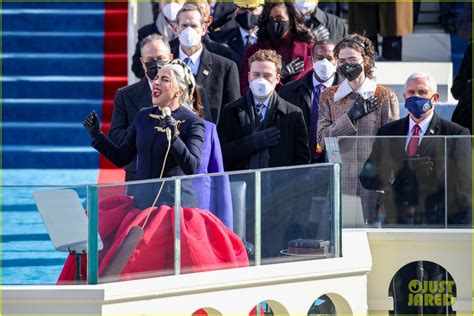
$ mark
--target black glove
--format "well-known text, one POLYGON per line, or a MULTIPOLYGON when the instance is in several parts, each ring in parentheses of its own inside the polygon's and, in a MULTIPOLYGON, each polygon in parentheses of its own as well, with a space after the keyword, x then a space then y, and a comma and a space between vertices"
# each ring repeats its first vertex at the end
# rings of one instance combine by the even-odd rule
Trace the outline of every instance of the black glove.
POLYGON ((374 95, 374 96, 369 97, 366 101, 362 96, 359 95, 352 106, 347 113, 351 121, 354 123, 361 118, 366 115, 374 111, 378 108, 378 97, 374 95))
POLYGON ((304 69, 304 62, 299 58, 297 58, 285 65, 281 71, 281 78, 283 79, 287 79, 297 74, 301 73, 304 69))
POLYGON ((271 127, 257 132, 255 132, 252 134, 255 140, 257 145, 257 149, 262 149, 267 148, 278 145, 280 141, 280 130, 275 127, 271 127))
POLYGON ((159 126, 164 129, 164 130, 169 129, 171 133, 171 141, 174 141, 179 135, 179 131, 177 125, 177 121, 171 116, 166 116, 160 121, 160 125, 159 126))
POLYGON ((433 161, 429 158, 431 157, 422 157, 418 158, 409 158, 405 159, 406 162, 410 169, 414 171, 417 177, 418 178, 422 178, 429 177, 433 175, 433 161))
POLYGON ((405 209, 410 206, 415 206, 418 204, 419 184, 418 178, 415 172, 406 162, 401 169, 396 172, 392 186, 394 193, 394 199, 395 203, 400 210, 405 209))
POLYGON ((83 125, 87 131, 91 136, 94 140, 98 138, 102 132, 101 131, 99 126, 100 122, 99 118, 94 110, 83 120, 83 125))

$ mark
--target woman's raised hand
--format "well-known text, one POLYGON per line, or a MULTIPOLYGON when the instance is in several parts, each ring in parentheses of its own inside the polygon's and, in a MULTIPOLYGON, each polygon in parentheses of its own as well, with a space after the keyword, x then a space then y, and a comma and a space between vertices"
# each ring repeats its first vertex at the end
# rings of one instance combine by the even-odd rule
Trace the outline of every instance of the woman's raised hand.
POLYGON ((99 128, 100 122, 99 118, 98 116, 94 110, 83 120, 83 125, 87 131, 91 136, 91 137, 95 139, 98 138, 101 133, 100 126, 99 128))

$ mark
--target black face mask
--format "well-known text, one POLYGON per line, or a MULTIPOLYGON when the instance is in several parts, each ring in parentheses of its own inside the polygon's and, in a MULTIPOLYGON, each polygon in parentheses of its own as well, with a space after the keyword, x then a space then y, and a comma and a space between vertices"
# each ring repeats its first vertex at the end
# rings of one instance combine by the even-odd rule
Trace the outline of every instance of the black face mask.
POLYGON ((281 39, 283 35, 284 34, 289 30, 290 26, 290 21, 269 21, 267 24, 266 28, 269 35, 272 39, 281 39))
POLYGON ((249 13, 251 12, 246 12, 241 14, 237 14, 235 19, 238 24, 245 30, 249 30, 253 29, 256 25, 260 16, 249 13))
POLYGON ((352 81, 359 77, 363 70, 362 66, 359 64, 351 64, 347 63, 338 67, 338 72, 350 81, 352 81))
POLYGON ((145 64, 147 71, 146 70, 146 75, 148 78, 148 79, 152 80, 155 78, 159 71, 167 62, 162 60, 152 60, 145 63, 145 64))

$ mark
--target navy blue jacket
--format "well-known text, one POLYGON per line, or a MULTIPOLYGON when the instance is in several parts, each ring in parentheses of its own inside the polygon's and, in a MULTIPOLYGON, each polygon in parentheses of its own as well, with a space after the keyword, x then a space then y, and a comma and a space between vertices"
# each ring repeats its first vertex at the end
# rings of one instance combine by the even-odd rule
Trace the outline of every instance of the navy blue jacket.
MULTIPOLYGON (((167 146, 167 142, 165 133, 159 132, 154 128, 159 125, 159 120, 150 117, 149 114, 154 114, 161 115, 161 110, 157 107, 149 107, 140 110, 137 114, 135 119, 123 141, 119 146, 115 145, 110 139, 103 134, 91 145, 118 167, 122 167, 130 162, 137 156, 137 161, 136 180, 141 180, 159 178, 167 146)), ((177 120, 183 121, 179 128, 180 135, 172 144, 165 168, 163 177, 168 177, 193 174, 199 166, 202 146, 204 139, 204 124, 202 120, 189 110, 183 107, 180 107, 171 114, 177 120)))

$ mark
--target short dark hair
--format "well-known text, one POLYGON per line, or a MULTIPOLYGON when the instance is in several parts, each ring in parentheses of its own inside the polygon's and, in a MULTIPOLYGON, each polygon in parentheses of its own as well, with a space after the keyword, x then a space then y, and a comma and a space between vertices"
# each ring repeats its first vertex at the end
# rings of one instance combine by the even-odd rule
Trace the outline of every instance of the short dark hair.
POLYGON ((178 12, 176 16, 176 24, 179 25, 179 22, 180 16, 183 12, 187 12, 198 11, 201 16, 201 24, 205 23, 205 15, 202 11, 197 5, 189 3, 185 3, 181 9, 178 12))
POLYGON ((315 42, 313 47, 312 50, 312 54, 314 57, 315 50, 317 46, 324 45, 331 45, 336 46, 336 44, 333 40, 327 39, 326 40, 322 40, 318 41, 315 42))
POLYGON ((162 36, 158 34, 154 33, 147 36, 142 39, 139 44, 140 52, 141 53, 142 53, 143 49, 147 44, 152 42, 155 41, 161 41, 166 47, 171 54, 171 49, 169 44, 167 40, 162 36))

